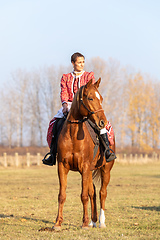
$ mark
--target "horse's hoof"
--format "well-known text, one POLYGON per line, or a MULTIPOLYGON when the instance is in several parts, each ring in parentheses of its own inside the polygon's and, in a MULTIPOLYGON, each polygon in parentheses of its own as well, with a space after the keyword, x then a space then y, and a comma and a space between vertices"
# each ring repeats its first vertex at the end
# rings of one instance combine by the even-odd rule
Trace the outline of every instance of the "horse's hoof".
POLYGON ((61 226, 53 226, 53 229, 56 231, 60 231, 61 230, 61 226))
POLYGON ((106 227, 105 223, 100 223, 99 226, 99 228, 106 228, 106 227))

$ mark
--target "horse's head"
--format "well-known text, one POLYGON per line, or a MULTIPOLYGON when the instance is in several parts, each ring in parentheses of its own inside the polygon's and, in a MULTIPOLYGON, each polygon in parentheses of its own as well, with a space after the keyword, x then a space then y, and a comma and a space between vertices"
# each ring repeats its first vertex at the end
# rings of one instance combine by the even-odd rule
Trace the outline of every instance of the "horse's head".
POLYGON ((101 81, 101 78, 99 78, 97 82, 93 84, 92 83, 92 78, 85 86, 81 87, 80 92, 80 97, 79 102, 80 100, 79 110, 81 115, 85 117, 88 117, 91 121, 95 123, 98 128, 100 129, 104 128, 107 122, 107 120, 105 116, 104 111, 102 108, 102 103, 103 99, 101 95, 98 90, 99 85, 101 81))

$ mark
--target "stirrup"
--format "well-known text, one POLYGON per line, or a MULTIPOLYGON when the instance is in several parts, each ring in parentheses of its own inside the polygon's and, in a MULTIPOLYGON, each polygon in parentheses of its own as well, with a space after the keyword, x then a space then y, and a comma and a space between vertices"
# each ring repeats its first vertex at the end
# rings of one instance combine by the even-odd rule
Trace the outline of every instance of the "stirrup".
POLYGON ((110 149, 105 149, 104 154, 106 161, 107 162, 113 161, 113 160, 117 158, 113 150, 109 148, 110 149), (105 155, 107 155, 107 151, 109 151, 110 153, 108 157, 105 155), (112 152, 110 152, 111 150, 112 152))
POLYGON ((42 159, 43 164, 47 165, 52 166, 56 164, 56 156, 55 156, 50 152, 48 152, 45 156, 43 160, 42 159), (49 155, 50 155, 47 159, 45 158, 49 155))
POLYGON ((45 158, 41 161, 46 160, 46 158, 49 154, 50 155, 52 154, 49 152, 43 157, 45 158))

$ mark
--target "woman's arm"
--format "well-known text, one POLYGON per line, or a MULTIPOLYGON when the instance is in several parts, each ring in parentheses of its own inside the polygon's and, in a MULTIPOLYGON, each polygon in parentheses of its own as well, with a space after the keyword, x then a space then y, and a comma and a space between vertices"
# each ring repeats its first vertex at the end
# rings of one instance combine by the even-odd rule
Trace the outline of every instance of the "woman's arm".
POLYGON ((60 94, 62 105, 65 103, 67 103, 69 98, 67 89, 66 82, 67 79, 64 74, 61 79, 61 90, 60 94))
POLYGON ((62 104, 63 110, 62 109, 63 113, 69 112, 68 111, 68 103, 67 103, 69 98, 67 89, 66 82, 67 79, 65 75, 63 75, 61 79, 61 91, 60 95, 62 104))

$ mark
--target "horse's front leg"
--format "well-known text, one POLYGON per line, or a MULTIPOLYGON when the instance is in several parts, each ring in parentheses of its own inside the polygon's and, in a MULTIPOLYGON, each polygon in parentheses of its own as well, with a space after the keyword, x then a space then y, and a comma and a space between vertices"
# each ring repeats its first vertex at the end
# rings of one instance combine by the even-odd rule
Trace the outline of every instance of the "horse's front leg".
POLYGON ((61 228, 61 224, 63 221, 63 209, 64 203, 66 199, 66 195, 67 179, 67 175, 69 170, 65 168, 62 162, 58 162, 58 172, 60 188, 59 189, 58 201, 59 205, 58 208, 58 212, 56 220, 56 222, 53 228, 56 230, 60 230, 61 228))
POLYGON ((110 172, 113 166, 114 162, 114 160, 112 161, 108 163, 107 162, 105 166, 101 168, 101 188, 99 193, 100 197, 100 209, 99 222, 99 226, 100 228, 104 228, 106 227, 105 222, 105 216, 104 212, 105 208, 105 202, 107 195, 107 185, 109 184, 110 178, 110 172))
POLYGON ((87 165, 83 167, 82 176, 82 188, 81 199, 83 206, 83 223, 82 228, 88 228, 89 219, 88 214, 88 202, 89 198, 88 194, 89 190, 89 182, 90 170, 88 165, 86 164, 84 165, 87 165))
POLYGON ((97 217, 97 212, 96 197, 96 191, 95 187, 93 183, 92 174, 91 170, 90 172, 89 185, 89 194, 91 205, 91 221, 89 225, 91 227, 96 227, 97 217))

